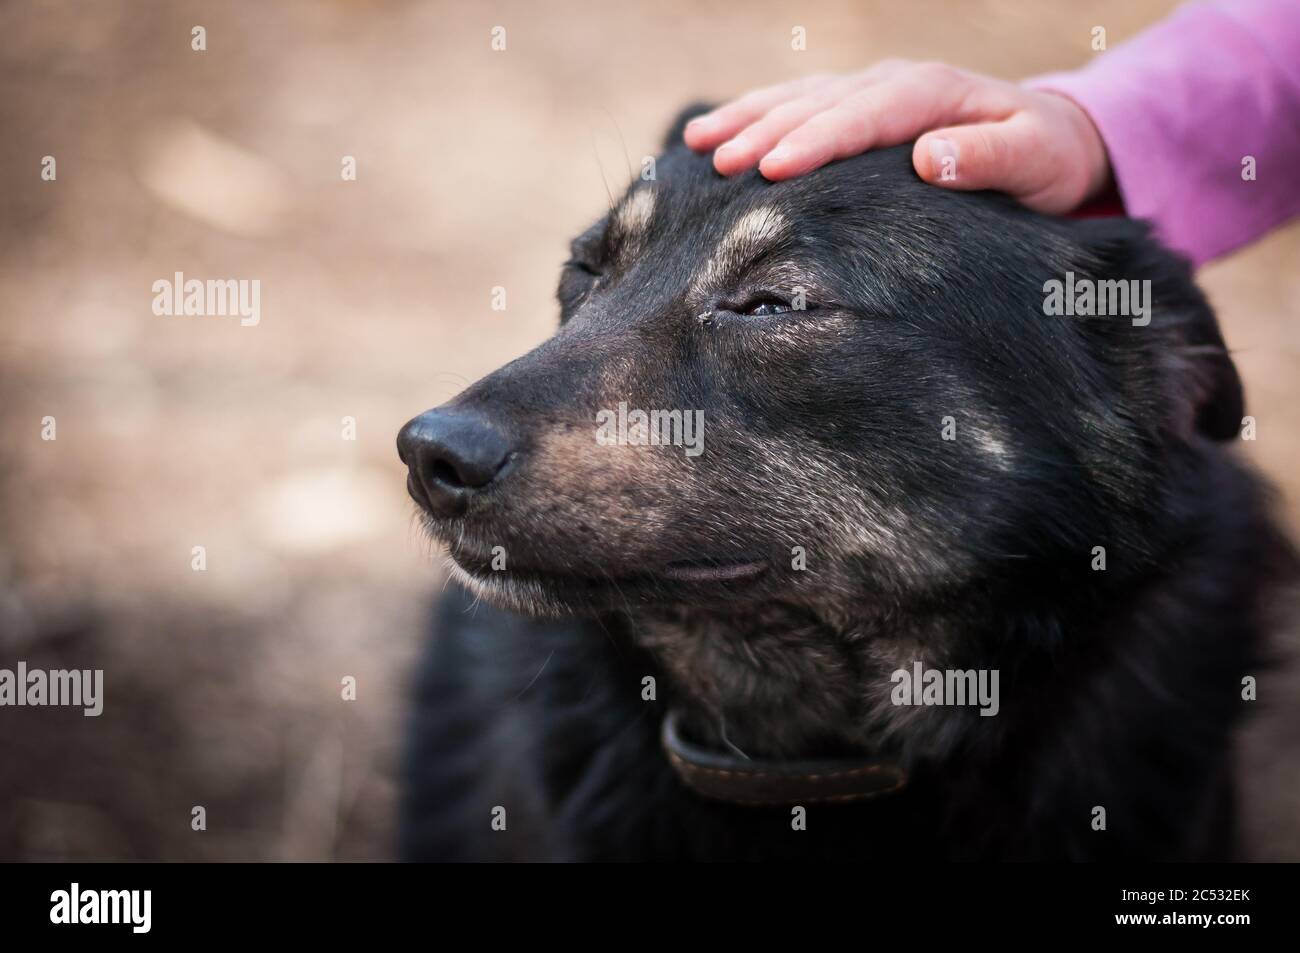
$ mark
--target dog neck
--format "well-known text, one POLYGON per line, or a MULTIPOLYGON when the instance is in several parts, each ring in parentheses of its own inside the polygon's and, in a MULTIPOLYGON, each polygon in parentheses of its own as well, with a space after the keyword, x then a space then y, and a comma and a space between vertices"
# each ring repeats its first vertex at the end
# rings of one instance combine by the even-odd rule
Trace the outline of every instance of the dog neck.
POLYGON ((919 662, 928 667, 942 667, 952 635, 948 625, 939 618, 909 617, 907 629, 897 626, 882 634, 878 622, 848 627, 826 620, 807 608, 774 602, 730 614, 692 608, 643 614, 631 620, 632 637, 661 665, 684 734, 703 748, 742 760, 773 761, 880 760, 898 762, 916 753, 939 754, 937 747, 948 734, 943 724, 952 712, 898 706, 892 699, 896 686, 890 676, 919 662))

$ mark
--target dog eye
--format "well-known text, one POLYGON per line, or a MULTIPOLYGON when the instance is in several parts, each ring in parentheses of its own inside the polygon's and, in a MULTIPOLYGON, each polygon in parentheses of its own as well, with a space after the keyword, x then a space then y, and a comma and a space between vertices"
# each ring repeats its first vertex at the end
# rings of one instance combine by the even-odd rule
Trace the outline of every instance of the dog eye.
POLYGON ((751 299, 734 308, 735 313, 745 316, 762 317, 784 314, 794 310, 793 306, 788 302, 774 296, 764 296, 751 299))

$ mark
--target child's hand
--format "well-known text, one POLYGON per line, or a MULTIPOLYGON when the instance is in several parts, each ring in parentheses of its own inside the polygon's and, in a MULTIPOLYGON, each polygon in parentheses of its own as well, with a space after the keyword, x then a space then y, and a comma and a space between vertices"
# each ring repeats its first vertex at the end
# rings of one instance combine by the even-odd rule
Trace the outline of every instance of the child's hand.
POLYGON ((684 131, 687 144, 698 152, 716 148, 714 163, 719 172, 729 176, 758 165, 762 174, 773 181, 798 176, 836 159, 916 139, 912 161, 921 179, 945 187, 965 190, 992 189, 1006 192, 1031 208, 1050 213, 1068 212, 1099 193, 1110 179, 1106 147, 1086 113, 1068 98, 965 72, 943 64, 887 60, 857 74, 845 76, 819 75, 755 91, 690 122, 684 131))

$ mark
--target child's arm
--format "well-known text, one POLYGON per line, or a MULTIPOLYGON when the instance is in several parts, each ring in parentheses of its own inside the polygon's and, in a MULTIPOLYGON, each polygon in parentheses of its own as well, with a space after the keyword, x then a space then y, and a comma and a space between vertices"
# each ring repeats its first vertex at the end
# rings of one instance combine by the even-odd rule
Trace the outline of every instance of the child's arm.
POLYGON ((1300 2, 1296 0, 1234 0, 1190 6, 1076 72, 1042 77, 1022 87, 944 66, 890 61, 849 77, 820 76, 752 93, 688 125, 686 143, 699 150, 717 148, 715 167, 729 175, 755 165, 772 180, 798 175, 834 159, 916 138, 913 161, 919 176, 944 188, 1005 190, 1032 208, 1055 213, 1070 211, 1102 192, 1113 175, 1129 215, 1150 219, 1165 242, 1199 263, 1232 250, 1300 212, 1300 2))
POLYGON ((1089 114, 1106 144, 1114 176, 1128 215, 1152 220, 1164 242, 1202 264, 1256 238, 1300 212, 1300 3, 1295 0, 1233 0, 1189 6, 1076 72, 1055 74, 1033 80, 1028 85, 1069 96, 1089 114))

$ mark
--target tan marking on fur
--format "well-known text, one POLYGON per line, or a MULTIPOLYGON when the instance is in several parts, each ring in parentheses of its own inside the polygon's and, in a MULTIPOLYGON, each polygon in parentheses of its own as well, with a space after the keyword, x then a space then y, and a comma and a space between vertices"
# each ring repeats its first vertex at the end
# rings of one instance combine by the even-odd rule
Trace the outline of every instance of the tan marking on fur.
POLYGON ((574 517, 586 516, 601 525, 603 540, 613 548, 637 549, 647 538, 669 529, 674 515, 674 495, 688 489, 680 484, 690 475, 689 467, 682 464, 680 448, 629 444, 599 444, 596 437, 598 426, 594 414, 568 431, 552 431, 541 437, 534 452, 538 464, 531 490, 538 500, 574 517), (621 493, 630 486, 644 491, 639 500, 629 501, 621 493))
POLYGON ((786 215, 770 207, 761 207, 746 212, 723 238, 705 264, 692 278, 692 291, 703 291, 724 280, 747 262, 781 241, 790 233, 792 226, 786 215))
POLYGON ((1002 433, 990 426, 973 429, 972 433, 975 444, 987 460, 996 468, 1004 472, 1010 472, 1013 467, 1012 455, 1008 446, 1008 442, 1002 433))
POLYGON ((633 192, 616 211, 617 229, 625 248, 636 248, 647 230, 655 208, 656 198, 654 190, 648 187, 633 192))

